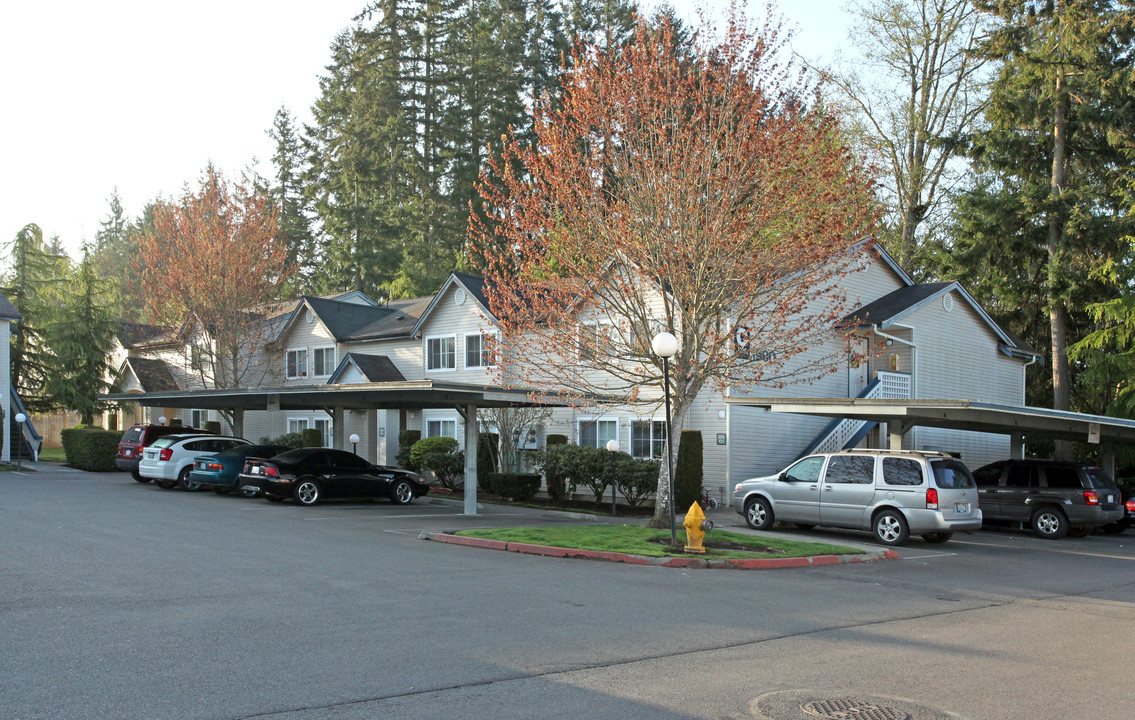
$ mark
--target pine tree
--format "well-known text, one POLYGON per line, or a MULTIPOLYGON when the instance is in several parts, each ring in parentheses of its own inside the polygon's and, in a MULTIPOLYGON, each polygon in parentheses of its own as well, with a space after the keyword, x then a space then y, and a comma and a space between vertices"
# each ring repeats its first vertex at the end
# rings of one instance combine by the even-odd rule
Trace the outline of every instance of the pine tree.
POLYGON ((293 283, 301 293, 309 291, 318 265, 313 236, 302 179, 304 157, 296 123, 290 112, 283 105, 277 112, 268 134, 276 144, 272 159, 275 170, 274 183, 268 192, 276 204, 279 238, 287 248, 288 265, 298 267, 293 283))
POLYGON ((47 374, 45 393, 55 407, 78 411, 83 424, 92 425, 95 415, 108 406, 96 396, 108 390, 107 378, 114 369, 110 365, 111 353, 118 328, 118 306, 114 280, 101 278, 93 248, 85 244, 82 249, 82 261, 67 277, 67 288, 61 292, 59 305, 52 310, 42 337, 51 351, 46 360, 47 374))
POLYGON ((57 285, 61 266, 60 258, 48 253, 40 227, 32 222, 21 229, 12 240, 4 246, 4 252, 11 260, 11 274, 4 280, 3 293, 21 315, 21 321, 14 326, 11 339, 10 356, 11 381, 28 409, 35 412, 51 410, 52 404, 45 391, 50 356, 43 335, 52 305, 52 296, 57 285))

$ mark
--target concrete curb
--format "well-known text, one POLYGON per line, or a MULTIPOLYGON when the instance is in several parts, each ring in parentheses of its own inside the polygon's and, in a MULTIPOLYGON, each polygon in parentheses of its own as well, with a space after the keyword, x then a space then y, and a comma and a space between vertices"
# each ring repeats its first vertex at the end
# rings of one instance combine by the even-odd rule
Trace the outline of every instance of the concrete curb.
POLYGON ((590 559, 629 564, 677 568, 742 569, 746 570, 809 567, 901 559, 897 552, 890 550, 843 555, 825 555, 805 557, 745 559, 708 559, 694 556, 686 557, 659 558, 620 553, 584 550, 466 537, 443 532, 422 532, 418 538, 449 544, 553 557, 590 559))

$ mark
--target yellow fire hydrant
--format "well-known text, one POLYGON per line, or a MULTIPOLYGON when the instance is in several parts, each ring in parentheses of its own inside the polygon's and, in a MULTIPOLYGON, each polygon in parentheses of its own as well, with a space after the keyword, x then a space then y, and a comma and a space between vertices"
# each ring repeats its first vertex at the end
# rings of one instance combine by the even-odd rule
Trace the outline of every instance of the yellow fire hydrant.
POLYGON ((705 534, 713 529, 713 522, 706 518, 699 503, 695 501, 687 513, 683 523, 687 533, 687 543, 684 548, 684 552, 691 553, 704 554, 705 550, 702 545, 705 534))

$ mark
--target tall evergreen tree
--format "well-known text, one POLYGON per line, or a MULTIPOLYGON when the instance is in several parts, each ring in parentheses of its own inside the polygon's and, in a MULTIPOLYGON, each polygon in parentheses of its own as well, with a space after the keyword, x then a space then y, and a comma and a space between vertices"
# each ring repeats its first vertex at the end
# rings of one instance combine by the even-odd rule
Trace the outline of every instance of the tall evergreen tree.
POLYGON ((54 288, 58 285, 60 258, 48 253, 40 227, 33 223, 22 228, 4 248, 4 253, 10 258, 11 270, 3 285, 3 292, 23 318, 14 328, 11 339, 10 356, 11 381, 28 409, 36 412, 52 410, 52 404, 45 391, 50 356, 43 335, 53 301, 54 288))
POLYGON ((118 306, 114 280, 101 277, 93 248, 84 243, 81 262, 67 277, 67 287, 61 291, 58 305, 52 309, 42 337, 51 351, 45 361, 47 372, 45 394, 54 407, 78 411, 82 424, 93 424, 95 415, 108 406, 96 396, 108 389, 107 379, 114 368, 110 367, 110 357, 118 327, 118 306))
POLYGON ((1116 293, 1094 270, 1109 262, 1128 262, 1128 249, 1118 241, 1132 226, 1122 203, 1120 181, 1127 165, 1122 150, 1132 148, 1135 135, 1135 53, 1135 4, 1128 0, 974 0, 996 23, 981 52, 1000 63, 986 115, 990 127, 977 138, 974 153, 979 182, 959 201, 959 234, 944 262, 967 273, 967 284, 979 291, 1002 314, 1007 326, 1036 345, 1050 348, 1052 383, 1031 399, 1033 403, 1050 392, 1053 408, 1073 410, 1077 368, 1069 363, 1067 346, 1091 330, 1085 307, 1116 293))
POLYGON ((304 193, 302 178, 304 157, 302 145, 295 120, 287 108, 281 107, 275 115, 272 128, 267 132, 275 144, 272 160, 275 171, 269 193, 276 205, 279 238, 287 248, 288 265, 298 268, 293 282, 301 292, 308 292, 312 286, 318 262, 308 210, 308 200, 304 193))

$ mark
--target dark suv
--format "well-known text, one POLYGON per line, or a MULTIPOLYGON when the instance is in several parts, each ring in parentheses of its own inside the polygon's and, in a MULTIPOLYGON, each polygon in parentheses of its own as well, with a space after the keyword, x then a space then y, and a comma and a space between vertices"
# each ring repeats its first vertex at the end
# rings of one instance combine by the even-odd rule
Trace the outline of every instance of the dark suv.
POLYGON ((135 424, 125 431, 119 443, 116 456, 116 467, 122 470, 130 471, 135 480, 143 483, 150 482, 150 478, 142 477, 138 470, 139 463, 142 457, 142 449, 149 446, 160 437, 175 433, 183 434, 188 433, 207 433, 207 431, 190 427, 146 424, 135 424))
POLYGON ((999 461, 978 469, 973 474, 977 486, 984 520, 1028 523, 1038 537, 1054 539, 1067 535, 1080 538, 1090 533, 1093 529, 1121 519, 1124 513, 1120 492, 1113 479, 1101 467, 1079 463, 1044 460, 1021 459, 999 461))

